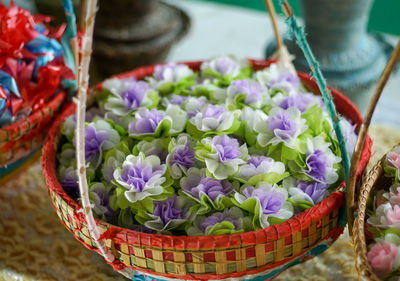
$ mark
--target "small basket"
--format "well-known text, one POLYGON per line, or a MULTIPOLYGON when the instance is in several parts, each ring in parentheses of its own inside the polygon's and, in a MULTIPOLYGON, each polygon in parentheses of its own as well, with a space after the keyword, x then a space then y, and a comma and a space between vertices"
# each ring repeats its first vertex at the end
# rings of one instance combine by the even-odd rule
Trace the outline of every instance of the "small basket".
MULTIPOLYGON (((320 254, 328 248, 342 233, 346 223, 344 209, 345 195, 342 186, 318 204, 281 224, 270 226, 264 229, 238 234, 215 236, 198 236, 194 237, 148 234, 118 227, 96 220, 102 235, 100 239, 105 239, 106 245, 112 252, 116 258, 111 264, 118 271, 133 280, 269 280, 287 268, 320 254)), ((43 170, 47 183, 51 200, 59 218, 66 228, 87 248, 98 252, 95 241, 90 237, 84 214, 78 211, 82 208, 65 193, 56 176, 56 153, 58 145, 60 127, 66 117, 75 113, 75 105, 71 103, 55 121, 45 142, 42 162, 43 170)), ((363 121, 356 107, 344 96, 332 88, 333 97, 338 110, 359 126, 363 121)), ((152 74, 154 70, 154 66, 140 68, 116 77, 121 78, 133 77, 139 79, 152 74)), ((367 138, 358 170, 359 176, 369 161, 371 145, 371 140, 367 138)), ((298 73, 302 83, 315 93, 319 92, 315 81, 306 74, 298 73)), ((254 69, 262 69, 270 65, 272 61, 250 60, 254 69)), ((184 63, 194 70, 199 70, 201 62, 184 63)), ((101 89, 101 83, 97 88, 101 89)))
POLYGON ((26 118, 22 120, 2 128, 0 128, 0 179, 5 181, 5 177, 10 173, 22 167, 24 163, 33 156, 37 155, 40 148, 46 136, 51 123, 53 122, 55 115, 59 110, 67 97, 67 93, 61 91, 44 106, 26 118))
POLYGON ((386 156, 385 154, 373 167, 363 181, 358 197, 357 210, 357 217, 354 222, 353 229, 352 240, 353 240, 356 265, 360 280, 373 281, 379 281, 381 279, 375 275, 369 263, 367 256, 367 249, 365 231, 366 210, 368 198, 369 198, 372 191, 376 189, 387 189, 391 184, 391 179, 384 176, 384 167, 386 156))

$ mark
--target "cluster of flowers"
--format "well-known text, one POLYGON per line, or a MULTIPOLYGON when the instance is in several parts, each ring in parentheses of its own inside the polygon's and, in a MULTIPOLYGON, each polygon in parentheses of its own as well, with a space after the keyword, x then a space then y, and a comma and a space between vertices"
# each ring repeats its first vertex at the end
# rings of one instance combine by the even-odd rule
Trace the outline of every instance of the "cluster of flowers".
POLYGON ((29 11, 19 7, 11 0, 10 6, 7 7, 0 3, 0 113, 0 127, 25 118, 33 112, 46 105, 49 99, 60 90, 60 81, 66 79, 74 79, 73 72, 65 66, 62 54, 62 47, 59 42, 63 33, 65 26, 56 29, 46 25, 52 18, 41 15, 31 15, 29 11))
MULTIPOLYGON (((85 136, 86 159, 89 163, 88 178, 95 213, 101 218, 117 225, 139 231, 180 235, 213 235, 237 233, 259 229, 282 222, 323 200, 339 184, 343 172, 338 144, 331 122, 320 97, 308 92, 300 82, 299 78, 273 64, 261 71, 253 71, 248 62, 229 57, 220 57, 202 63, 200 71, 195 73, 187 65, 173 63, 156 66, 152 77, 147 77, 142 80, 129 79, 113 79, 105 81, 102 90, 96 94, 98 106, 88 109, 85 136)), ((58 175, 61 185, 72 198, 78 199, 74 138, 75 116, 70 116, 63 125, 62 132, 64 139, 58 153, 58 175)), ((354 127, 344 118, 341 122, 344 129, 349 151, 353 151, 356 139, 354 127)))
POLYGON ((381 278, 385 280, 400 280, 400 182, 400 146, 396 146, 392 151, 387 154, 384 168, 386 176, 394 179, 394 183, 390 187, 388 191, 382 190, 377 191, 373 201, 369 203, 367 214, 371 214, 367 220, 368 228, 367 238, 372 242, 369 246, 369 251, 367 255, 370 264, 375 273, 381 278))

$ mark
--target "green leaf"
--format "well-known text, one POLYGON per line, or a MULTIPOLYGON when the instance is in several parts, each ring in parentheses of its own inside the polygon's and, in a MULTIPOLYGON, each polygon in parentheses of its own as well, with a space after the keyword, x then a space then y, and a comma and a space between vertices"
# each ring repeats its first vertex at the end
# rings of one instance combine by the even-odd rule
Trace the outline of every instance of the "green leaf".
POLYGON ((199 131, 195 125, 192 122, 188 121, 186 127, 186 131, 192 138, 196 140, 200 140, 203 139, 204 133, 204 132, 199 131))
POLYGON ((301 208, 303 210, 308 209, 314 206, 314 204, 308 201, 303 200, 295 201, 294 201, 291 199, 286 200, 288 201, 294 206, 301 208))
POLYGON ((109 90, 105 88, 104 87, 101 91, 97 91, 95 95, 94 95, 96 99, 97 102, 100 103, 104 102, 109 96, 114 96, 114 94, 109 90))
POLYGON ((384 235, 390 234, 394 234, 400 237, 400 229, 398 228, 393 227, 391 228, 390 228, 384 231, 384 235))
POLYGON ((280 224, 286 221, 286 219, 282 219, 275 217, 269 216, 268 219, 267 219, 270 225, 280 224))
POLYGON ((316 134, 319 134, 323 129, 323 112, 322 108, 317 105, 314 105, 308 109, 302 114, 302 118, 306 119, 306 123, 311 130, 316 134))
POLYGON ((151 109, 157 106, 159 102, 160 98, 159 94, 158 93, 154 91, 150 91, 147 96, 148 96, 148 97, 152 102, 152 103, 149 107, 148 105, 148 109, 151 109))
POLYGON ((267 183, 274 184, 279 182, 290 175, 288 172, 284 172, 283 174, 279 174, 274 172, 270 172, 270 173, 256 175, 252 177, 248 180, 248 184, 254 186, 261 182, 265 182, 267 183))
POLYGON ((235 227, 232 222, 227 221, 224 221, 217 223, 209 230, 207 234, 210 235, 225 235, 227 234, 240 233, 244 231, 242 229, 237 231, 236 232, 235 227))
POLYGON ((139 210, 138 208, 137 213, 135 216, 136 221, 141 224, 143 224, 147 221, 151 220, 152 219, 144 210, 140 209, 139 210))
POLYGON ((155 132, 154 133, 154 137, 164 137, 169 135, 170 130, 172 126, 171 120, 167 119, 165 119, 161 121, 157 127, 155 132))
POLYGON ((116 197, 117 197, 116 204, 117 207, 122 209, 126 209, 126 208, 130 207, 131 203, 126 199, 125 194, 126 189, 124 187, 118 186, 115 191, 116 197))
POLYGON ((202 70, 203 76, 209 76, 214 77, 219 79, 222 78, 221 74, 217 71, 213 69, 209 68, 202 70))
POLYGON ((284 164, 285 163, 289 160, 296 160, 299 155, 299 152, 295 150, 284 145, 282 145, 282 149, 281 160, 284 164))
POLYGON ((162 95, 167 95, 173 93, 175 89, 175 83, 171 82, 166 82, 162 84, 161 85, 158 90, 162 95))
POLYGON ((127 228, 128 227, 134 223, 133 216, 133 215, 130 209, 128 208, 120 211, 118 218, 118 222, 119 226, 127 228))
POLYGON ((241 93, 237 94, 234 98, 234 104, 237 109, 241 109, 246 105, 245 102, 247 95, 243 93, 241 93))
POLYGON ((203 96, 207 98, 208 99, 210 99, 212 93, 213 92, 206 87, 204 86, 199 86, 195 87, 195 88, 193 92, 194 96, 203 96))

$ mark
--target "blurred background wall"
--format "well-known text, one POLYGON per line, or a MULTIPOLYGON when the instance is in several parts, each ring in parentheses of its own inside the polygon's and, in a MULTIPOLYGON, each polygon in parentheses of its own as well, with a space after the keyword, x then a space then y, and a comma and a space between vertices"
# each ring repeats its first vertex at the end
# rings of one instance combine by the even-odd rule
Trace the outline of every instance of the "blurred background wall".
MULTIPOLYGON (((400 18, 398 14, 400 10, 400 0, 375 0, 372 9, 368 26, 369 30, 374 31, 389 33, 391 34, 400 35, 400 18)), ((257 10, 265 10, 265 8, 262 0, 194 0, 199 1, 214 2, 239 6, 257 10)), ((289 0, 290 4, 291 4, 295 11, 296 15, 301 15, 301 13, 298 0, 289 0)), ((279 10, 279 7, 275 7, 279 10)))

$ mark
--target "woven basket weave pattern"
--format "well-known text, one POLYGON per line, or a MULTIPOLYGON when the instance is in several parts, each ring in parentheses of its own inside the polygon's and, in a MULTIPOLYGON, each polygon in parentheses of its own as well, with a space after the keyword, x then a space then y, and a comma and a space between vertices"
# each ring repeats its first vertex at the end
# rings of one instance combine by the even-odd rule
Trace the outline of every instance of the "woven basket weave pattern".
POLYGON ((47 134, 48 129, 54 119, 55 113, 57 113, 66 98, 66 93, 63 92, 58 94, 47 104, 42 108, 25 119, 0 129, 0 167, 1 167, 16 161, 21 158, 27 155, 42 144, 47 134))
POLYGON ((378 281, 380 280, 374 273, 369 263, 367 256, 367 249, 365 231, 366 210, 368 198, 369 198, 372 191, 379 186, 379 188, 384 188, 389 186, 383 175, 383 166, 385 162, 386 155, 381 159, 380 159, 370 171, 363 182, 358 196, 357 217, 354 222, 352 239, 354 244, 354 250, 355 254, 356 266, 358 272, 361 280, 372 281, 378 281))
MULTIPOLYGON (((103 238, 118 260, 112 264, 120 269, 125 267, 152 274, 188 280, 221 280, 227 278, 239 278, 246 275, 262 273, 275 268, 282 267, 290 262, 302 257, 301 261, 312 256, 304 255, 310 250, 323 241, 328 245, 335 241, 343 231, 343 225, 339 225, 340 209, 344 202, 344 194, 338 191, 331 194, 320 203, 283 223, 260 230, 240 234, 216 236, 201 236, 195 237, 159 235, 142 233, 114 226, 97 220, 103 238)), ((59 129, 64 119, 75 112, 75 105, 70 104, 54 123, 45 144, 42 162, 44 174, 49 188, 49 193, 54 207, 61 221, 74 235, 81 242, 90 249, 96 251, 95 244, 89 235, 84 215, 79 212, 80 206, 64 192, 56 176, 56 152, 58 145, 59 129)), ((361 124, 361 117, 357 110, 348 99, 333 90, 334 98, 340 112, 345 113, 354 123, 361 124)), ((137 80, 153 73, 154 66, 138 68, 131 72, 116 76, 120 78, 135 77, 137 80)), ((369 160, 371 142, 368 137, 360 166, 361 172, 369 160)), ((314 92, 318 92, 315 82, 304 74, 299 74, 303 83, 314 92)), ((269 65, 271 61, 251 61, 254 69, 262 69, 269 65)), ((186 63, 194 70, 199 70, 200 62, 186 63)))

